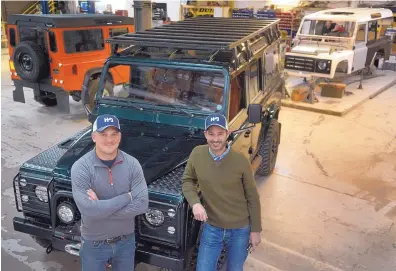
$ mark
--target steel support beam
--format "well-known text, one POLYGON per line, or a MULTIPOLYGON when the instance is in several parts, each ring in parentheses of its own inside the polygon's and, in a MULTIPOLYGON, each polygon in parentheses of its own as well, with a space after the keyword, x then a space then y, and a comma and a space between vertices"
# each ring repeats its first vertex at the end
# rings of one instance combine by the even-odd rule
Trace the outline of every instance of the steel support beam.
POLYGON ((48 1, 46 0, 42 0, 40 1, 41 9, 42 14, 49 14, 49 10, 48 1))
POLYGON ((136 32, 140 32, 150 28, 152 28, 152 5, 151 0, 134 0, 133 8, 134 8, 135 29, 136 32))

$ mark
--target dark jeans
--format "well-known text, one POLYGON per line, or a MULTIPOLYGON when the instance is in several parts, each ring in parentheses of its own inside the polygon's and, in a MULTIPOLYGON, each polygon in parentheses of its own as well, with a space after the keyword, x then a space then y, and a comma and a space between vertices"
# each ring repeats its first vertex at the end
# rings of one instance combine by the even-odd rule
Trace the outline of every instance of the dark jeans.
POLYGON ((81 238, 82 241, 81 246, 80 255, 82 266, 82 271, 106 271, 106 264, 111 257, 112 271, 134 271, 135 245, 135 234, 124 237, 120 240, 115 243, 107 243, 103 241, 92 241, 81 238))
POLYGON ((250 233, 250 226, 234 229, 226 229, 215 227, 204 222, 203 230, 200 241, 197 264, 197 271, 216 271, 216 266, 224 244, 225 244, 227 253, 227 270, 234 271, 243 271, 243 266, 248 254, 248 249, 250 233))

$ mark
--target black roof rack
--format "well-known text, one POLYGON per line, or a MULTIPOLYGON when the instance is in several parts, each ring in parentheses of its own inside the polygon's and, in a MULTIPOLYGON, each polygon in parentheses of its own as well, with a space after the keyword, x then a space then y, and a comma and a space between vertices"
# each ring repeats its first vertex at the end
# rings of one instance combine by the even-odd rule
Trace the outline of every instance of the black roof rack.
POLYGON ((279 36, 278 19, 257 19, 235 18, 200 18, 198 17, 146 30, 141 32, 124 34, 110 38, 106 41, 113 44, 118 44, 135 45, 143 47, 160 47, 178 49, 205 50, 230 50, 249 40, 264 37, 269 40, 268 44, 272 43, 273 34, 277 40, 279 36))
POLYGON ((280 38, 280 31, 278 23, 279 19, 263 19, 229 18, 200 18, 198 17, 158 27, 135 33, 130 33, 112 37, 106 41, 113 45, 113 52, 120 56, 130 56, 157 59, 170 59, 181 61, 216 64, 224 66, 228 66, 231 72, 237 72, 243 70, 243 67, 247 65, 249 59, 254 57, 261 51, 280 38), (126 45, 127 48, 117 53, 118 49, 120 45, 126 45))
POLYGON ((134 18, 124 16, 105 14, 50 14, 46 15, 38 14, 16 14, 8 16, 8 24, 16 24, 19 22, 28 22, 43 23, 47 25, 48 27, 59 28, 86 27, 88 26, 115 25, 134 25, 134 18))

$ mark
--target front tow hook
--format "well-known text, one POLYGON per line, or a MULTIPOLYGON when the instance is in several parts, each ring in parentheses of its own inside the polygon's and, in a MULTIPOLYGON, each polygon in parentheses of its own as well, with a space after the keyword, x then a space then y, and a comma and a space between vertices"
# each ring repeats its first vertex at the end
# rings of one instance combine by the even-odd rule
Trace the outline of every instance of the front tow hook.
POLYGON ((72 255, 79 256, 79 252, 81 248, 81 243, 76 243, 78 244, 67 244, 65 247, 65 251, 70 254, 72 255))
POLYGON ((46 249, 46 253, 49 254, 52 252, 53 247, 52 246, 52 242, 51 245, 50 243, 46 249))

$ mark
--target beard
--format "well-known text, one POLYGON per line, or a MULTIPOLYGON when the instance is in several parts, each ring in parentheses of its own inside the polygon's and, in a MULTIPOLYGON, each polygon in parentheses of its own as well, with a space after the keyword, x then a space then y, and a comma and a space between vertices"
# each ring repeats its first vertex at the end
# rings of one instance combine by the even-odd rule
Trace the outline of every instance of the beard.
POLYGON ((210 148, 213 150, 217 151, 222 149, 226 147, 226 142, 224 141, 210 141, 209 144, 210 148))

